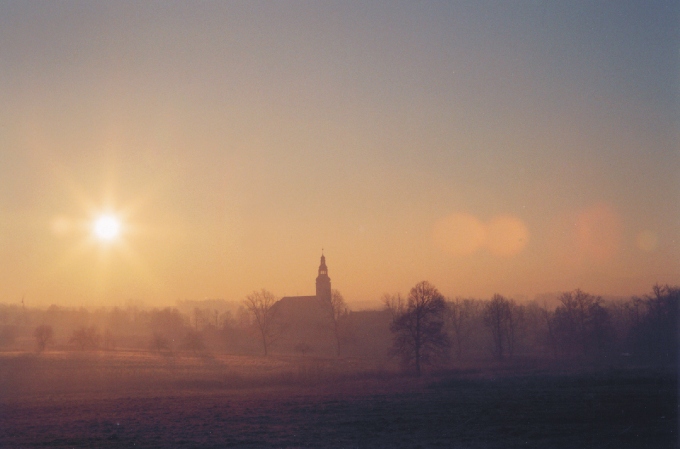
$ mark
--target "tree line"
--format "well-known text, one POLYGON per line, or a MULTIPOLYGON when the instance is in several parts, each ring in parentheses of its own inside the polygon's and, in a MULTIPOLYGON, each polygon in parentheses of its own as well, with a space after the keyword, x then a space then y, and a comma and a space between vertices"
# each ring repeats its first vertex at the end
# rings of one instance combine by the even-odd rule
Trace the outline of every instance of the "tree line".
MULTIPOLYGON (((497 293, 488 299, 462 298, 446 298, 429 282, 423 281, 415 285, 406 296, 385 294, 382 299, 383 310, 368 312, 352 312, 340 292, 333 289, 331 300, 319 308, 321 326, 318 335, 332 342, 333 353, 319 353, 314 341, 299 341, 290 349, 303 355, 391 357, 418 374, 430 367, 470 364, 485 360, 540 359, 584 363, 625 363, 675 365, 677 361, 679 287, 655 285, 648 294, 614 302, 578 289, 560 294, 551 303, 535 301, 521 303, 497 293)), ((293 331, 281 321, 278 297, 265 289, 251 293, 240 303, 186 303, 183 312, 176 308, 146 309, 132 307, 89 310, 84 308, 72 309, 55 306, 42 310, 0 304, 0 348, 95 350, 144 349, 162 354, 186 351, 195 353, 211 351, 238 354, 270 354, 272 350, 281 351, 280 336, 293 331)))
POLYGON ((393 353, 399 356, 404 366, 413 368, 418 375, 424 366, 464 360, 467 356, 484 354, 484 346, 497 361, 518 357, 549 357, 558 360, 598 363, 616 363, 629 358, 634 363, 650 363, 676 367, 678 350, 678 305, 680 298, 680 287, 654 285, 651 293, 625 301, 609 302, 579 289, 558 295, 558 305, 553 308, 534 302, 523 304, 495 293, 490 300, 462 299, 446 299, 430 282, 424 281, 414 286, 405 299, 398 295, 384 295, 383 300, 385 307, 392 314, 393 353))

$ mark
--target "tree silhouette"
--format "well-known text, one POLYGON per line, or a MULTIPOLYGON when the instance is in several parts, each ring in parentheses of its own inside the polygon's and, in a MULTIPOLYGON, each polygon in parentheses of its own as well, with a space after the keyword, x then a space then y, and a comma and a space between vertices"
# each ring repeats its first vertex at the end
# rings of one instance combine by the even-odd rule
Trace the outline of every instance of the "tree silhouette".
POLYGON ((151 340, 151 349, 161 354, 163 351, 170 351, 171 348, 169 339, 163 335, 156 332, 153 332, 151 340))
POLYGON ((202 336, 200 332, 189 329, 185 335, 182 341, 183 348, 191 351, 195 353, 199 353, 205 349, 205 344, 202 336))
POLYGON ((413 365, 417 375, 421 375, 422 365, 433 363, 445 357, 449 344, 449 339, 443 328, 444 324, 444 314, 446 307, 444 298, 434 286, 426 281, 422 281, 412 288, 405 304, 398 298, 391 302, 387 299, 395 299, 390 297, 384 300, 385 306, 392 312, 393 318, 390 329, 394 336, 394 349, 401 357, 405 365, 413 365))
POLYGON ((557 353, 562 356, 568 358, 576 356, 598 355, 602 354, 608 342, 610 332, 609 313, 602 305, 602 297, 594 296, 578 289, 560 295, 559 300, 561 304, 556 308, 549 322, 552 341, 557 353))
POLYGON ((641 358, 651 362, 676 365, 678 358, 678 344, 680 337, 678 326, 680 299, 680 286, 661 286, 657 284, 653 288, 652 294, 639 298, 634 298, 634 302, 640 306, 641 314, 633 324, 629 337, 632 341, 633 349, 641 358))
POLYGON ((273 307, 277 300, 274 294, 264 289, 260 291, 255 291, 246 297, 244 301, 244 305, 249 312, 254 316, 256 325, 263 345, 264 355, 268 354, 269 347, 275 336, 275 308, 273 307))
POLYGON ((348 308, 342 295, 337 289, 332 290, 330 301, 327 304, 329 316, 333 327, 334 336, 336 341, 336 345, 337 355, 340 355, 342 328, 341 330, 342 320, 349 314, 348 308))
POLYGON ((515 327, 513 321, 513 303, 509 300, 499 294, 495 294, 492 298, 484 307, 484 323, 489 329, 491 333, 493 344, 493 350, 495 357, 499 360, 503 360, 507 352, 511 355, 514 349, 514 333, 515 327))
POLYGON ((33 334, 36 340, 37 345, 40 352, 44 351, 53 338, 53 328, 49 325, 43 324, 36 327, 33 334))
POLYGON ((468 342, 474 328, 476 316, 479 314, 480 302, 473 299, 465 299, 458 298, 447 302, 447 308, 445 318, 447 329, 450 329, 451 339, 455 349, 456 357, 459 361, 463 356, 464 348, 468 342))
POLYGON ((183 315, 177 308, 166 307, 162 309, 153 309, 147 312, 143 321, 146 325, 152 336, 151 347, 155 350, 159 352, 166 350, 170 351, 176 349, 178 344, 180 344, 184 336, 190 327, 190 316, 183 315))
POLYGON ((97 349, 101 341, 101 336, 98 332, 96 327, 92 326, 88 327, 83 326, 75 330, 74 330, 69 342, 78 346, 81 350, 90 349, 97 349))

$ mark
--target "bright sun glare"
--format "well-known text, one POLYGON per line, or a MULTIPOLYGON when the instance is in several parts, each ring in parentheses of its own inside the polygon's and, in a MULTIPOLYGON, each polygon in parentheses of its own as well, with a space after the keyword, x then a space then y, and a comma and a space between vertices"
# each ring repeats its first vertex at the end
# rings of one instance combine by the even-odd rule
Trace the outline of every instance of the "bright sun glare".
POLYGON ((109 241, 115 239, 119 235, 120 231, 120 222, 115 216, 111 215, 102 215, 97 218, 94 223, 93 230, 95 236, 99 239, 105 241, 109 241))

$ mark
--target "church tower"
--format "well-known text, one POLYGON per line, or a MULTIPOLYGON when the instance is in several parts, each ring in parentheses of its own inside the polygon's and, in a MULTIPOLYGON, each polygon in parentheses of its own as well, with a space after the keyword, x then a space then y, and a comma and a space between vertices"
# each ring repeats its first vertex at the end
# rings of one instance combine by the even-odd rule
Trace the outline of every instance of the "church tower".
POLYGON ((316 279, 316 295, 317 299, 330 302, 331 298, 331 281, 328 275, 328 270, 325 262, 325 258, 322 251, 321 262, 318 271, 318 275, 316 279))

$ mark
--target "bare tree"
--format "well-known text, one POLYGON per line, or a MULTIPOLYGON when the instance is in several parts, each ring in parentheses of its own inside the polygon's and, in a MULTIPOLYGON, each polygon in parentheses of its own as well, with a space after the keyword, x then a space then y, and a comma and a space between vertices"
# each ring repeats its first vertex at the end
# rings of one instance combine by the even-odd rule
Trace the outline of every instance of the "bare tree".
POLYGON ((536 301, 531 301, 526 304, 518 307, 522 310, 521 331, 522 341, 524 349, 531 353, 538 355, 545 355, 549 348, 549 340, 550 330, 545 316, 549 316, 549 312, 536 301))
POLYGON ((239 305, 236 316, 236 326, 242 329, 247 328, 251 326, 251 316, 247 308, 243 305, 239 305))
POLYGON ((518 344, 525 328, 525 307, 517 304, 514 300, 509 299, 510 307, 510 313, 507 330, 508 352, 509 357, 513 357, 517 349, 518 344))
POLYGON ((42 352, 46 349, 47 345, 51 343, 53 338, 53 329, 51 325, 42 324, 37 327, 34 331, 34 335, 38 348, 38 350, 42 352))
POLYGON ((554 326, 553 314, 550 310, 546 300, 540 307, 540 313, 546 328, 546 342, 548 347, 552 350, 553 356, 557 357, 557 348, 555 344, 556 338, 554 326))
POLYGON ((648 362, 668 364, 672 366, 677 366, 678 358, 678 347, 680 340, 680 336, 678 327, 680 311, 680 286, 672 286, 668 285, 662 286, 657 284, 653 286, 652 294, 633 299, 639 309, 638 315, 631 326, 629 338, 632 345, 632 350, 640 357, 648 362))
POLYGON ((349 312, 348 308, 342 295, 338 290, 334 289, 331 294, 330 302, 327 304, 329 316, 332 323, 336 344, 337 355, 340 356, 342 330, 341 328, 343 319, 346 318, 349 312))
POLYGON ((88 327, 83 326, 75 330, 74 330, 69 342, 78 346, 81 350, 90 349, 97 349, 101 341, 101 336, 98 332, 96 327, 92 326, 88 327))
POLYGON ((194 328, 197 332, 214 323, 216 327, 217 325, 216 315, 213 314, 213 310, 205 308, 194 307, 193 312, 193 320, 194 328))
POLYGON ((116 341, 115 337, 111 331, 111 330, 107 328, 104 332, 102 344, 104 350, 114 350, 116 346, 116 341))
POLYGON ((599 355, 603 352, 609 334, 609 313, 602 305, 602 298, 598 296, 593 296, 578 289, 571 292, 565 292, 559 298, 560 304, 553 313, 549 323, 552 335, 552 343, 555 347, 557 353, 568 358, 577 355, 585 356, 594 351, 599 355))
POLYGON ((504 358, 510 344, 508 336, 511 328, 512 314, 511 302, 500 294, 494 294, 491 300, 485 305, 484 312, 484 323, 489 329, 491 333, 493 344, 493 352, 497 359, 501 360, 504 358))
POLYGON ((161 354, 163 351, 170 351, 171 348, 169 339, 160 333, 155 332, 152 334, 151 345, 151 349, 161 354))
POLYGON ((448 336, 444 330, 444 313, 446 308, 444 298, 434 286, 426 281, 422 281, 412 288, 405 305, 397 299, 391 303, 384 301, 389 310, 393 311, 393 319, 390 329, 394 335, 394 348, 401 355, 403 362, 407 365, 414 364, 417 375, 421 374, 422 365, 432 363, 445 357, 449 344, 448 336))
POLYGON ((383 303, 385 310, 389 311, 393 319, 404 312, 406 306, 406 302, 399 293, 395 294, 391 294, 385 293, 381 298, 381 302, 383 303))
POLYGON ((182 340, 182 347, 195 353, 199 353, 205 349, 205 343, 202 335, 200 332, 193 330, 188 330, 183 339, 182 340))
POLYGON ((275 337, 275 308, 273 307, 277 300, 274 294, 264 289, 260 291, 255 291, 246 297, 244 301, 244 305, 249 312, 254 316, 256 325, 262 341, 264 353, 266 357, 270 346, 275 337))
POLYGON ((473 330, 475 317, 478 313, 479 307, 479 302, 473 299, 465 299, 458 298, 447 302, 447 308, 445 318, 446 327, 451 330, 450 334, 453 342, 456 353, 456 358, 460 360, 463 354, 463 350, 469 339, 473 330))

